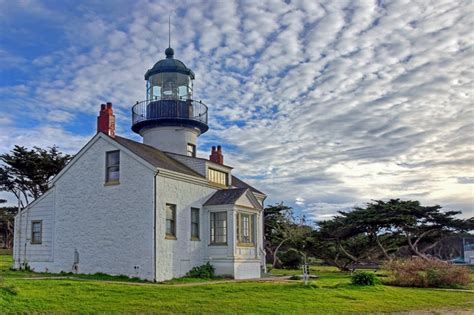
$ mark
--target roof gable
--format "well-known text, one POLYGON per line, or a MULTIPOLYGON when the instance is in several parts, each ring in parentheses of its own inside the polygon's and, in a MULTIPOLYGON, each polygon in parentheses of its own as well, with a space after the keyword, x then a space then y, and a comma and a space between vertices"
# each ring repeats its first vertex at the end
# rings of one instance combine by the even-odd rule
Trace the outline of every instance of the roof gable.
POLYGON ((262 209, 261 205, 251 191, 247 188, 233 188, 229 189, 224 189, 216 191, 206 202, 203 206, 222 205, 232 205, 248 207, 252 207, 258 209, 262 209))

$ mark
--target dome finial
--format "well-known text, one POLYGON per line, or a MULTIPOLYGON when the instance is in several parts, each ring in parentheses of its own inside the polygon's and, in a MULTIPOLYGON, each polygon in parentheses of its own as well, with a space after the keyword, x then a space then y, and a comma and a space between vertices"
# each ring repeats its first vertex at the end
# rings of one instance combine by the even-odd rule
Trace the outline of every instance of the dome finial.
POLYGON ((169 46, 165 51, 166 58, 173 58, 174 54, 174 50, 171 47, 171 43, 170 45, 171 39, 171 33, 170 18, 170 14, 169 16, 169 46))

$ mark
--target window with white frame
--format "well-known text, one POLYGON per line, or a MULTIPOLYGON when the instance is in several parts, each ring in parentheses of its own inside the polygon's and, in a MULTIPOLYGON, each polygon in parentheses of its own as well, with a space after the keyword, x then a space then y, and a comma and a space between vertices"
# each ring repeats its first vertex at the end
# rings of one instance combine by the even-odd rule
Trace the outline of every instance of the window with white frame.
POLYGON ((119 181, 120 173, 120 151, 109 151, 111 152, 106 152, 106 183, 116 183, 119 181))
POLYGON ((41 244, 42 242, 42 221, 38 220, 39 221, 32 221, 31 228, 31 244, 41 244))
POLYGON ((166 204, 166 237, 176 238, 176 205, 172 204, 166 204))
POLYGON ((227 244, 227 212, 210 212, 210 244, 227 244))
POLYGON ((200 228, 200 209, 198 208, 191 208, 191 240, 199 240, 200 236, 199 230, 200 228))
POLYGON ((255 218, 256 218, 255 214, 241 213, 237 213, 237 242, 240 244, 251 245, 255 244, 255 218))

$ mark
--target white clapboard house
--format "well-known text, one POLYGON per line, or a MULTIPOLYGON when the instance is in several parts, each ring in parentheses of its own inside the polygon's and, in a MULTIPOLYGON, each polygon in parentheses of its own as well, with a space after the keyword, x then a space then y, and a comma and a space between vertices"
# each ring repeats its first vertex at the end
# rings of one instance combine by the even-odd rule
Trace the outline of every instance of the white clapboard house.
POLYGON ((227 275, 239 279, 260 277, 264 262, 263 237, 263 203, 266 195, 232 175, 232 168, 224 164, 221 147, 213 147, 209 159, 196 157, 197 138, 208 130, 208 113, 206 104, 192 100, 194 73, 180 61, 174 58, 173 49, 167 48, 166 59, 158 61, 145 75, 147 86, 147 100, 136 104, 132 108, 132 130, 143 137, 142 143, 115 135, 115 121, 111 103, 101 105, 97 133, 75 156, 71 162, 51 181, 49 190, 15 217, 14 268, 27 267, 39 272, 105 273, 115 275, 124 275, 156 281, 161 281, 185 275, 192 267, 210 262, 218 275, 227 275))

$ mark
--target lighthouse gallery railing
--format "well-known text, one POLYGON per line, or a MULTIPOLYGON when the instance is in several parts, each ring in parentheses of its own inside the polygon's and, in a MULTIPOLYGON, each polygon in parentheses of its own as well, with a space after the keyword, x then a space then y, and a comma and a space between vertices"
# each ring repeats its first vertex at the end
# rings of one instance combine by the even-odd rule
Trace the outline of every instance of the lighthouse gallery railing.
POLYGON ((188 100, 169 100, 162 99, 158 100, 148 100, 136 103, 132 108, 132 124, 135 125, 135 124, 150 120, 171 119, 177 119, 194 120, 207 125, 208 121, 208 109, 206 105, 200 101, 188 100))

